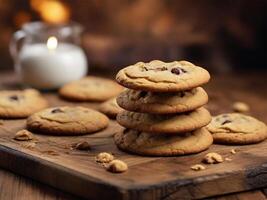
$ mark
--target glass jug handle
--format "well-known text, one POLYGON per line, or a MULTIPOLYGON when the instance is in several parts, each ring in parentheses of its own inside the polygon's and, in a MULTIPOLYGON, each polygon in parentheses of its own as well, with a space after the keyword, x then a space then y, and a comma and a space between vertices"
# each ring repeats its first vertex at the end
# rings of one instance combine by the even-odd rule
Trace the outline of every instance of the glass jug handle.
POLYGON ((26 35, 24 31, 22 30, 20 30, 14 33, 12 38, 10 42, 9 49, 10 53, 13 58, 15 62, 16 63, 17 63, 18 55, 19 50, 18 43, 25 38, 26 35))

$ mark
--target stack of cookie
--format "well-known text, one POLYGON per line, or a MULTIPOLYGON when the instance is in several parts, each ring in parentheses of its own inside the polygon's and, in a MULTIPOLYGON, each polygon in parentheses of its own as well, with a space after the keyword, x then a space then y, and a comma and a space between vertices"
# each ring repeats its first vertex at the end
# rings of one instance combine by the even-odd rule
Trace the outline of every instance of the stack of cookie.
POLYGON ((155 156, 167 156, 197 153, 206 149, 212 144, 213 140, 211 134, 204 127, 211 121, 211 117, 208 111, 202 107, 208 100, 208 96, 204 89, 199 86, 208 82, 210 78, 209 73, 204 69, 186 61, 176 61, 168 63, 156 60, 147 63, 139 62, 134 65, 129 66, 119 71, 116 78, 119 83, 128 88, 117 97, 117 104, 126 110, 119 113, 117 117, 117 122, 126 128, 115 135, 115 143, 120 149, 142 155, 155 156))

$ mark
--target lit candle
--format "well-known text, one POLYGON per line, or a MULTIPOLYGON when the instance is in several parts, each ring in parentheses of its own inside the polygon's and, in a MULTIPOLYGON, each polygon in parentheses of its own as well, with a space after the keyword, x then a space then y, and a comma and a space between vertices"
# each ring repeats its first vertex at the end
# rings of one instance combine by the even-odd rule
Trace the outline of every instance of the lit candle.
POLYGON ((62 43, 58 42, 57 38, 52 36, 48 39, 46 44, 39 43, 35 44, 30 44, 24 45, 19 55, 19 57, 21 64, 20 76, 23 83, 27 85, 41 89, 54 89, 59 87, 68 82, 79 79, 87 74, 87 62, 86 57, 82 49, 78 46, 72 44, 66 43, 62 43))

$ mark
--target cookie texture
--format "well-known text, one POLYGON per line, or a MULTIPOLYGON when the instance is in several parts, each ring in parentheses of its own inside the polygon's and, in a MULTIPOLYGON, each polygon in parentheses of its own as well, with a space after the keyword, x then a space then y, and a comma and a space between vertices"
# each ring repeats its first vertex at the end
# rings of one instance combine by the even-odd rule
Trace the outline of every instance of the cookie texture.
POLYGON ((121 92, 123 88, 113 80, 91 76, 88 76, 84 78, 67 84, 62 87, 59 91, 60 96, 67 99, 75 101, 104 101, 116 96, 121 92))
POLYGON ((45 100, 37 90, 33 89, 26 89, 24 90, 4 90, 0 91, 0 118, 25 118, 34 113, 38 111, 47 107, 48 105, 47 101, 45 100))
POLYGON ((124 91, 117 97, 117 101, 118 105, 127 110, 137 112, 148 113, 161 114, 165 114, 185 112, 193 110, 202 106, 208 102, 208 96, 202 87, 198 87, 191 90, 177 92, 169 93, 160 93, 143 91, 137 90, 133 90, 129 89, 124 91))
POLYGON ((41 111, 30 116, 27 120, 27 129, 28 129, 37 133, 51 134, 54 135, 80 135, 87 134, 99 131, 107 127, 109 120, 105 115, 97 111, 88 108, 80 107, 69 107, 59 107, 49 108, 41 111))
POLYGON ((182 135, 171 135, 153 134, 129 129, 125 129, 122 131, 117 133, 114 137, 115 143, 119 149, 130 152, 145 156, 169 156, 184 155, 188 154, 197 153, 207 149, 212 143, 213 139, 211 135, 205 128, 201 128, 192 132, 189 132, 182 135))
POLYGON ((118 113, 124 110, 119 106, 118 105, 116 101, 116 98, 112 98, 112 99, 106 101, 99 106, 99 111, 105 114, 110 117, 110 118, 115 119, 118 113))
POLYGON ((206 125, 211 121, 211 117, 209 111, 202 107, 195 110, 187 113, 175 114, 163 115, 159 115, 144 113, 139 113, 127 111, 120 112, 117 116, 117 120, 119 124, 127 128, 147 132, 158 133, 171 134, 175 134, 194 130, 202 127, 206 125))
POLYGON ((126 87, 131 89, 147 91, 160 92, 174 92, 188 90, 204 84, 208 82, 210 78, 208 71, 189 62, 185 61, 163 62, 158 60, 154 60, 148 63, 140 62, 133 65, 127 67, 119 71, 116 77, 117 82, 126 87))
POLYGON ((248 144, 257 143, 263 141, 267 136, 267 129, 266 124, 250 116, 242 114, 236 113, 229 113, 227 114, 223 114, 213 117, 212 122, 206 127, 212 134, 215 143, 232 144, 248 144))

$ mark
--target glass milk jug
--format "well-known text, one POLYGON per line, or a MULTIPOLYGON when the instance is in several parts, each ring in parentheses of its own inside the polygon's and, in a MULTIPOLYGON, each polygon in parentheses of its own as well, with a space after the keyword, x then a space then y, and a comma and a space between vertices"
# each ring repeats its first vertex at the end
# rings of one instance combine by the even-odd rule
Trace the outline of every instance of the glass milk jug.
POLYGON ((15 65, 15 71, 22 84, 40 89, 56 89, 67 83, 81 78, 87 74, 87 61, 85 53, 79 45, 82 29, 80 25, 76 23, 73 23, 61 25, 51 25, 40 22, 32 22, 24 25, 22 29, 14 33, 13 39, 10 43, 10 52, 13 57, 15 65))

